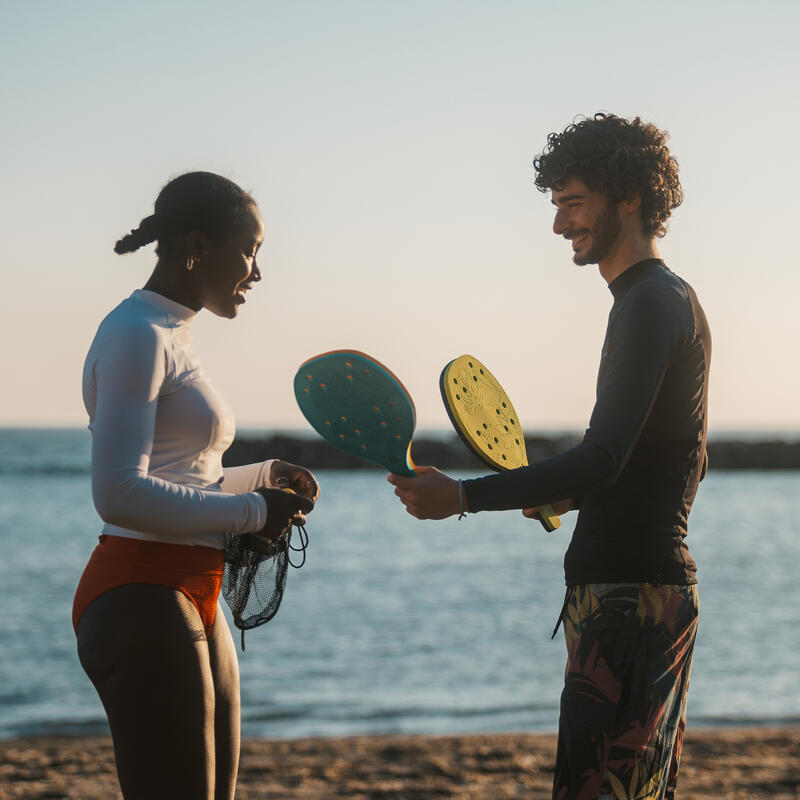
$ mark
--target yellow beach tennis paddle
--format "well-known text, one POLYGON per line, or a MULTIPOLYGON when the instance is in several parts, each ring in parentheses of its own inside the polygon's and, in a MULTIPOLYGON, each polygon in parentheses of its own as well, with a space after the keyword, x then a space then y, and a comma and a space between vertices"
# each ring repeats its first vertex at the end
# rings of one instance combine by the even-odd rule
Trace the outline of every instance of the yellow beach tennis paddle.
MULTIPOLYGON (((488 369, 475 356, 463 355, 446 364, 440 376, 440 389, 447 413, 457 433, 471 451, 485 464, 499 472, 528 465, 524 436, 513 405, 500 384, 488 369)), ((561 522, 551 505, 544 505, 537 516, 545 529, 550 533, 560 527, 561 522)))

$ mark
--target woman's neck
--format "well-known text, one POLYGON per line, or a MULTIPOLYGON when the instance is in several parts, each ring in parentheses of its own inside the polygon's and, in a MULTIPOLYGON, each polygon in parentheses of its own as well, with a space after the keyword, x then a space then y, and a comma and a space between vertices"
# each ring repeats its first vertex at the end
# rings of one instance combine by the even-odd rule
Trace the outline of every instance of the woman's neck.
POLYGON ((153 272, 143 288, 146 290, 154 292, 198 312, 203 307, 197 301, 188 279, 188 271, 181 265, 170 262, 159 260, 153 272))

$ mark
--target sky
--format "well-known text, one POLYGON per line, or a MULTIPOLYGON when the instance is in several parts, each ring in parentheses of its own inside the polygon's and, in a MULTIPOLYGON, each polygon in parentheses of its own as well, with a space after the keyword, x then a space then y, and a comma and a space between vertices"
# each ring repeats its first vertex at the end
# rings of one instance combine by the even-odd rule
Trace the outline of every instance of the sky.
POLYGON ((0 426, 86 425, 80 390, 83 359, 101 318, 148 278, 156 260, 152 246, 122 258, 113 253, 114 242, 148 215, 160 188, 179 173, 199 169, 222 173, 255 194, 268 231, 259 260, 264 277, 234 322, 201 312, 193 324, 195 347, 212 381, 233 407, 240 428, 305 428, 291 391, 295 370, 307 357, 339 347, 363 350, 388 365, 414 397, 420 429, 448 428, 437 385, 442 366, 464 352, 478 356, 504 385, 526 430, 583 429, 588 423, 611 294, 595 266, 575 267, 569 243, 551 233, 553 206, 534 186, 532 163, 550 133, 598 110, 641 117, 669 131, 686 196, 659 247, 667 265, 693 285, 709 318, 714 344, 711 374, 710 429, 799 429, 800 361, 793 350, 800 338, 800 250, 792 234, 800 216, 800 161, 797 150, 800 4, 792 2, 527 2, 448 0, 289 2, 55 2, 0 0, 0 342, 0 426))

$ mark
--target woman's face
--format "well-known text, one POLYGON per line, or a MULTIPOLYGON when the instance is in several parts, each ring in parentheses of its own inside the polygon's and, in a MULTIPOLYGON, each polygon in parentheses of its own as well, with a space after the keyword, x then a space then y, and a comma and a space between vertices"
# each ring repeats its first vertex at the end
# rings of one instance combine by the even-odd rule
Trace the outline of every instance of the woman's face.
POLYGON ((239 308, 245 301, 245 293, 252 288, 253 284, 261 280, 261 274, 255 258, 264 238, 264 225, 258 207, 252 203, 238 227, 228 238, 215 242, 203 237, 202 253, 197 257, 193 271, 193 279, 198 305, 221 317, 232 318, 237 316, 239 308))

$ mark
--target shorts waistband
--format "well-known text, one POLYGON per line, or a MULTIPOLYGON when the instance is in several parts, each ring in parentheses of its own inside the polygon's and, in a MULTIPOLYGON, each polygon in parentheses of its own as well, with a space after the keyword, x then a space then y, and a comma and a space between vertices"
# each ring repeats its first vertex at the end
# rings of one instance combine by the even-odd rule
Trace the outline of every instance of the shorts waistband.
POLYGON ((194 573, 216 573, 224 568, 224 550, 196 545, 182 545, 142 540, 106 534, 101 534, 95 551, 96 555, 106 558, 120 558, 130 561, 194 573))

